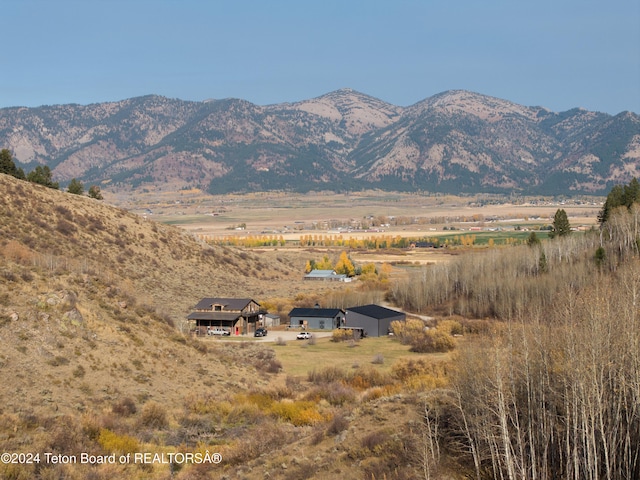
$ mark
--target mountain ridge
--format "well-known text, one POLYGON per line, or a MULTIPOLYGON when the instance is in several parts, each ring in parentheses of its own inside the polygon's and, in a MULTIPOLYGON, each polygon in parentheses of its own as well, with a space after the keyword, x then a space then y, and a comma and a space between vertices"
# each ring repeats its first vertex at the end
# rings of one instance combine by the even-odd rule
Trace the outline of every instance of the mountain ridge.
POLYGON ((216 193, 268 190, 348 190, 374 188, 389 190, 470 193, 486 192, 536 194, 604 193, 616 183, 623 183, 640 174, 640 117, 631 111, 612 115, 577 108, 558 113, 542 107, 527 107, 509 101, 463 90, 444 91, 407 107, 399 107, 347 87, 307 100, 262 106, 237 98, 196 102, 150 95, 114 102, 85 105, 62 105, 33 108, 17 107, 0 109, 0 145, 13 151, 16 161, 26 169, 43 163, 51 166, 55 178, 63 182, 75 178, 107 188, 132 190, 151 185, 175 189, 196 187, 216 193))

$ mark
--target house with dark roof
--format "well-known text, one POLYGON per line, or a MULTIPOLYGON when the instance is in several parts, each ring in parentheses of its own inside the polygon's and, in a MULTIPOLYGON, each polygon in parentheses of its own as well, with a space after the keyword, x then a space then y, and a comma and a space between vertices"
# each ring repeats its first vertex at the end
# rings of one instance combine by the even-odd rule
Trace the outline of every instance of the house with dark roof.
POLYGON ((319 330, 333 330, 340 327, 344 323, 345 311, 338 308, 321 308, 317 305, 313 308, 294 308, 289 313, 290 323, 290 327, 319 330))
POLYGON ((406 315, 404 313, 374 304, 352 307, 345 310, 345 320, 343 328, 347 328, 362 329, 366 336, 376 337, 389 335, 391 321, 406 321, 406 315))
POLYGON ((205 335, 212 329, 225 329, 233 335, 249 334, 255 332, 255 329, 264 326, 264 317, 267 312, 260 307, 259 303, 249 298, 224 298, 208 297, 199 301, 187 318, 190 322, 194 322, 194 329, 198 335, 205 335))

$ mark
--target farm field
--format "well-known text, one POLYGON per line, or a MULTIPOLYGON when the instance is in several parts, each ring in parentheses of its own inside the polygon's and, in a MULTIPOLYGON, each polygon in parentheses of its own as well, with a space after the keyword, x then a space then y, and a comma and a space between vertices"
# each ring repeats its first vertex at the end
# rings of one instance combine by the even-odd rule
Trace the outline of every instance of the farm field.
MULTIPOLYGON (((550 198, 522 198, 514 200, 486 195, 459 197, 448 195, 427 195, 373 191, 344 194, 326 193, 302 194, 264 193, 212 196, 197 190, 175 192, 149 192, 133 198, 121 199, 120 205, 146 218, 180 227, 207 241, 218 242, 240 242, 254 238, 272 238, 277 246, 260 246, 262 251, 277 250, 278 255, 300 250, 300 239, 305 238, 314 244, 304 246, 318 252, 333 252, 345 246, 325 247, 321 239, 340 238, 343 243, 394 237, 413 239, 426 238, 453 244, 467 243, 472 239, 474 246, 505 245, 526 240, 533 229, 541 239, 546 237, 546 232, 539 229, 551 224, 555 213, 560 207, 566 210, 573 228, 588 229, 596 225, 602 199, 594 197, 557 200, 550 198)), ((439 248, 392 249, 348 248, 352 259, 358 263, 430 264, 448 261, 458 251, 439 248)))
POLYGON ((490 237, 525 236, 528 229, 536 229, 552 223, 554 213, 561 207, 565 210, 573 227, 585 229, 597 224, 597 216, 603 199, 596 197, 566 199, 538 198, 525 198, 511 199, 486 195, 459 197, 448 195, 427 195, 373 191, 342 194, 329 193, 289 194, 268 192, 239 195, 210 196, 198 190, 176 192, 146 193, 133 198, 111 199, 120 206, 140 215, 160 222, 178 226, 204 238, 243 237, 261 235, 274 235, 288 243, 297 243, 302 235, 340 235, 344 238, 360 239, 387 235, 410 237, 475 234, 480 244, 486 243, 490 237))

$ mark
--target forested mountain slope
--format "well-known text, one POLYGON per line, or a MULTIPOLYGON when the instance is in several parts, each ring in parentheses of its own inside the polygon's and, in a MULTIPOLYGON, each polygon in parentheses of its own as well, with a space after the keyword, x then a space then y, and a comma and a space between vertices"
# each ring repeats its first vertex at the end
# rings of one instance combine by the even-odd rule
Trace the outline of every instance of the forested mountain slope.
POLYGON ((557 113, 541 107, 526 107, 504 100, 465 91, 444 92, 407 107, 398 107, 347 88, 302 102, 260 106, 237 98, 196 102, 148 96, 101 104, 44 106, 36 108, 6 108, 0 110, 0 145, 10 150, 26 171, 41 163, 51 167, 55 178, 63 183, 73 178, 114 189, 135 189, 152 186, 173 190, 196 187, 215 193, 278 190, 345 190, 375 188, 386 190, 451 192, 458 193, 497 192, 535 194, 604 193, 613 185, 640 175, 640 116, 627 111, 614 116, 578 109, 557 113))

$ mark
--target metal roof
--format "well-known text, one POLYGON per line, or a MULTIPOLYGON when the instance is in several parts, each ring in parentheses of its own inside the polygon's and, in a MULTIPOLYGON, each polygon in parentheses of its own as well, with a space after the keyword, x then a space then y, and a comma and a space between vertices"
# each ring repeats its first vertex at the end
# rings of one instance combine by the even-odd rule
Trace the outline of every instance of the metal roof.
POLYGON ((336 308, 327 309, 319 308, 302 308, 298 307, 293 309, 289 313, 289 317, 313 317, 334 318, 341 313, 344 313, 344 311, 340 309, 336 308))
POLYGON ((224 310, 231 311, 240 311, 249 305, 253 300, 249 298, 226 298, 209 297, 201 299, 195 307, 196 310, 211 310, 214 304, 223 306, 224 310))
POLYGON ((217 311, 215 312, 193 312, 188 315, 186 319, 193 320, 203 320, 226 321, 233 321, 243 316, 238 312, 221 312, 217 311))
POLYGON ((338 274, 332 270, 319 270, 311 270, 307 275, 306 273, 305 278, 333 278, 331 279, 340 278, 345 278, 348 276, 344 274, 338 274))
POLYGON ((394 317, 405 316, 406 315, 402 312, 390 309, 378 305, 372 304, 361 306, 353 307, 346 309, 347 312, 351 311, 359 314, 380 320, 381 319, 394 317))

